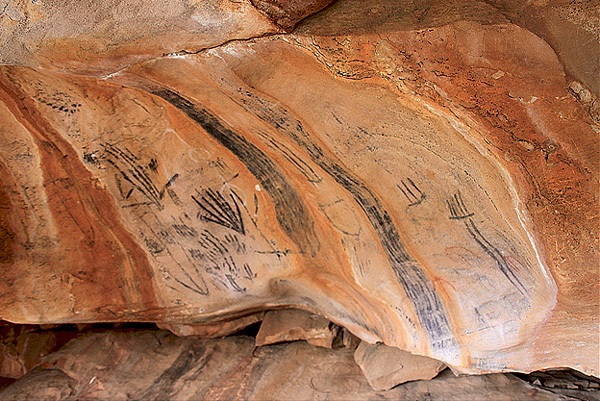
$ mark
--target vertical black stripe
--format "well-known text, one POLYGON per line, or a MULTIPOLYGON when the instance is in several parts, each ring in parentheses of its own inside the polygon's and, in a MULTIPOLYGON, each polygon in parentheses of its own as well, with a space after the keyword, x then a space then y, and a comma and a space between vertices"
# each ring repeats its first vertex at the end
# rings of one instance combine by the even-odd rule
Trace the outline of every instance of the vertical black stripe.
POLYGON ((321 147, 313 141, 304 128, 301 122, 289 114, 285 108, 246 92, 247 98, 242 99, 248 110, 273 127, 281 134, 285 135, 306 151, 312 161, 334 178, 336 182, 350 192, 365 214, 377 235, 384 249, 396 276, 403 289, 414 306, 416 314, 434 348, 448 346, 455 343, 445 307, 434 288, 432 283, 418 264, 408 253, 390 216, 376 195, 358 178, 347 171, 331 157, 327 156, 321 147))
POLYGON ((197 106, 177 93, 167 89, 163 89, 152 92, 156 95, 164 99, 185 113, 196 122, 210 135, 235 155, 250 171, 273 200, 278 223, 302 253, 316 254, 319 247, 319 243, 311 223, 312 219, 306 211, 301 198, 288 182, 282 171, 259 149, 240 135, 227 128, 213 115, 206 110, 197 106))

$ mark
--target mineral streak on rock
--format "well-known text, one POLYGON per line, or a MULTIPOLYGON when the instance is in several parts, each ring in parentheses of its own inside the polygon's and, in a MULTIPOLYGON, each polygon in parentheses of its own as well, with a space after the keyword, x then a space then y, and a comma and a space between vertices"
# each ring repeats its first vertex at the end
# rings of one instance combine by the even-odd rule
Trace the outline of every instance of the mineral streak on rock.
POLYGON ((552 48, 540 38, 513 24, 491 4, 473 1, 465 5, 431 3, 427 10, 392 0, 367 9, 363 2, 341 1, 310 18, 299 21, 326 3, 306 2, 295 15, 284 2, 273 2, 287 23, 245 1, 187 4, 169 16, 188 33, 177 40, 177 29, 154 32, 151 17, 139 35, 106 35, 106 26, 80 27, 31 51, 29 66, 0 66, 0 236, 0 318, 25 323, 152 321, 181 334, 221 335, 262 319, 262 311, 292 307, 315 313, 371 343, 379 342, 440 360, 459 372, 476 373, 569 366, 597 376, 598 278, 598 244, 598 128, 589 116, 594 96, 582 84, 569 87, 564 70, 552 48), (102 42, 102 52, 76 47, 102 42), (278 29, 299 24, 292 34, 278 29), (202 26, 188 29, 189 17, 202 26))

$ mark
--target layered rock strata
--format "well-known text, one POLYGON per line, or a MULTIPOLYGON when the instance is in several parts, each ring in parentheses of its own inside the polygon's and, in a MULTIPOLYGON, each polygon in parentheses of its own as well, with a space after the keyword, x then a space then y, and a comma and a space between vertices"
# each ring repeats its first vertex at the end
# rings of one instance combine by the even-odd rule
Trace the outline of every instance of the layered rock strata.
POLYGON ((478 373, 568 366, 598 376, 598 129, 585 106, 569 92, 567 76, 555 52, 545 41, 512 23, 494 7, 484 2, 432 4, 427 10, 392 1, 365 9, 363 4, 344 0, 301 22, 291 34, 248 2, 186 4, 162 30, 150 16, 135 23, 145 27, 138 35, 111 33, 115 15, 89 27, 66 24, 68 35, 45 41, 20 59, 1 56, 16 65, 0 67, 0 148, 1 318, 18 323, 149 321, 185 332, 219 335, 260 320, 261 311, 294 307, 317 313, 368 342, 379 342, 440 360, 458 372, 478 373))
MULTIPOLYGON (((274 345, 254 349, 252 338, 241 336, 217 339, 178 338, 167 332, 139 331, 135 333, 94 333, 75 340, 61 350, 46 357, 38 368, 0 392, 0 397, 7 401, 29 399, 73 400, 78 399, 109 400, 162 400, 166 399, 189 400, 271 400, 275 399, 298 400, 387 400, 410 399, 495 401, 522 399, 545 401, 574 400, 555 393, 555 388, 529 384, 510 374, 456 377, 448 370, 432 381, 411 382, 387 391, 373 391, 353 360, 351 350, 315 347, 303 342, 274 345)), ((594 401, 595 392, 584 390, 582 384, 598 384, 580 380, 580 390, 574 389, 568 395, 594 401)))

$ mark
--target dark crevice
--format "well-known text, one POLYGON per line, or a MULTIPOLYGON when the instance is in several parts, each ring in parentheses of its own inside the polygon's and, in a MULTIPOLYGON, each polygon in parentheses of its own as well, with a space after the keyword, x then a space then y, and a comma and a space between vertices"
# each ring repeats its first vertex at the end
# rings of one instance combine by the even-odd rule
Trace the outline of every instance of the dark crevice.
POLYGON ((229 336, 245 336, 249 337, 256 338, 261 326, 262 322, 258 322, 254 323, 241 329, 235 333, 234 333, 229 336))
POLYGON ((574 399, 589 401, 596 401, 600 400, 600 378, 586 375, 578 371, 569 368, 565 369, 552 369, 544 371, 536 371, 529 374, 517 373, 513 373, 514 376, 529 383, 536 388, 541 389, 574 399))

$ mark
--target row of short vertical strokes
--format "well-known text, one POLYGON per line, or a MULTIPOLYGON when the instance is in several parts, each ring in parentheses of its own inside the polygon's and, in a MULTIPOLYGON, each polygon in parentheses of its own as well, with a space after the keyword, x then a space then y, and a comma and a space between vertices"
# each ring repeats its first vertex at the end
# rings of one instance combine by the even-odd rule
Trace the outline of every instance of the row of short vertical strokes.
MULTIPOLYGON (((403 244, 389 214, 383 207, 381 202, 365 184, 346 170, 312 141, 300 122, 296 120, 296 124, 279 125, 279 133, 286 135, 304 149, 315 163, 331 176, 352 195, 367 217, 379 238, 397 278, 413 305, 417 316, 432 344, 438 344, 453 336, 444 305, 435 291, 432 284, 416 261, 410 257, 403 244), (292 127, 302 132, 296 133, 288 132, 292 127)), ((319 244, 300 197, 288 182, 279 168, 263 152, 240 135, 225 127, 216 117, 206 110, 197 106, 179 94, 169 89, 162 89, 153 92, 182 111, 190 118, 196 122, 210 135, 239 159, 257 179, 273 200, 278 222, 288 235, 297 245, 302 253, 309 251, 314 255, 319 244)), ((286 115, 282 118, 292 118, 286 115)))

